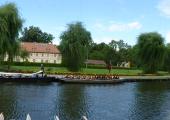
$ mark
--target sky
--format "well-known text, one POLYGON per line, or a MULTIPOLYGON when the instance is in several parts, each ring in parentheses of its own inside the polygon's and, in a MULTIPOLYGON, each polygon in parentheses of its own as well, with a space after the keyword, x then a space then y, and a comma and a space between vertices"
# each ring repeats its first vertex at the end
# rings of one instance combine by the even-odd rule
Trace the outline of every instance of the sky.
POLYGON ((59 44, 60 42, 59 35, 60 37, 61 33, 67 29, 67 24, 73 23, 78 21, 82 22, 85 28, 90 31, 94 42, 99 43, 103 42, 108 43, 112 40, 118 40, 123 39, 127 44, 133 45, 137 43, 137 38, 141 33, 150 32, 157 32, 161 34, 165 38, 165 42, 168 43, 170 42, 170 0, 0 0, 0 5, 4 5, 5 3, 14 2, 17 6, 19 10, 21 16, 24 20, 24 24, 23 27, 27 27, 32 26, 40 27, 43 32, 51 33, 55 38, 53 41, 54 44, 59 44))

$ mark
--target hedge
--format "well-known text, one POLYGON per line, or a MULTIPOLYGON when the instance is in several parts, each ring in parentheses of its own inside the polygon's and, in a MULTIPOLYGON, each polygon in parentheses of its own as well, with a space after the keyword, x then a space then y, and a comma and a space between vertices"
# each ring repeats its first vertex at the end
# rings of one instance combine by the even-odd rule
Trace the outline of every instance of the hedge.
MULTIPOLYGON (((36 66, 40 67, 41 65, 42 64, 46 67, 65 67, 61 64, 48 63, 40 63, 26 62, 14 62, 10 63, 10 65, 17 66, 36 66)), ((7 65, 9 63, 5 62, 0 63, 3 65, 7 65)))
MULTIPOLYGON (((42 64, 45 66, 43 67, 66 67, 62 64, 58 64, 50 63, 39 63, 27 62, 13 62, 9 65, 18 66, 35 66, 40 67, 41 65, 42 64)), ((93 65, 89 64, 91 65, 87 65, 87 68, 96 69, 107 69, 107 67, 103 65, 93 65)), ((138 69, 136 68, 132 67, 134 68, 129 68, 121 67, 113 66, 112 69, 124 69, 131 70, 138 69)), ((5 62, 1 62, 2 65, 6 65, 9 63, 5 62)), ((84 63, 83 68, 86 68, 86 66, 84 63)))

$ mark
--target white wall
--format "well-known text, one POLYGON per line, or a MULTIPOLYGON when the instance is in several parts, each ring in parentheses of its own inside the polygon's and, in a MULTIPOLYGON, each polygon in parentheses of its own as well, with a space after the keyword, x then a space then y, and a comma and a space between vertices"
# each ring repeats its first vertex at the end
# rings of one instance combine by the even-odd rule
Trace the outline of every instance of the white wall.
MULTIPOLYGON (((45 53, 30 53, 28 59, 27 57, 28 62, 44 63, 53 63, 60 64, 62 61, 62 55, 61 54, 57 54, 45 53)), ((23 62, 23 59, 21 57, 17 57, 13 60, 19 62, 23 62)), ((7 61, 8 56, 6 56, 4 60, 5 61, 7 61)))
POLYGON ((61 54, 57 54, 45 53, 30 53, 28 60, 29 62, 33 62, 46 63, 56 63, 60 64, 62 60, 62 58, 61 54))

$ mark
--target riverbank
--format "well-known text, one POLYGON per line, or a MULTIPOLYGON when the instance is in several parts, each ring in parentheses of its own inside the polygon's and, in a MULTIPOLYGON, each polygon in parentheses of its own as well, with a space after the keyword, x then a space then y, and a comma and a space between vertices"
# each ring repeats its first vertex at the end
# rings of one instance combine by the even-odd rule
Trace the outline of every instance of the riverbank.
POLYGON ((123 79, 127 82, 146 82, 149 81, 147 82, 152 81, 170 81, 170 76, 121 76, 119 77, 123 79))
MULTIPOLYGON (((144 76, 146 75, 142 74, 142 70, 136 69, 112 69, 110 74, 107 69, 101 69, 87 68, 83 68, 80 72, 76 72, 74 73, 70 72, 64 67, 45 67, 45 72, 48 74, 71 74, 69 73, 74 74, 108 74, 106 75, 111 74, 113 74, 121 76, 144 76)), ((32 66, 11 66, 10 71, 11 72, 27 73, 31 73, 36 72, 40 70, 40 67, 32 66)), ((155 75, 160 76, 165 76, 170 75, 168 72, 164 71, 160 71, 155 75)), ((7 69, 3 66, 1 66, 0 69, 2 71, 7 71, 7 69)))
POLYGON ((158 82, 165 81, 170 81, 170 76, 148 76, 150 75, 144 76, 123 76, 109 75, 105 75, 81 74, 54 74, 47 75, 44 77, 42 77, 37 74, 38 75, 31 74, 13 73, 7 73, 4 72, 0 73, 0 82, 56 82, 63 83, 67 83, 90 84, 116 84, 120 83, 135 82, 141 82, 160 81, 158 82))
POLYGON ((98 79, 94 80, 84 79, 67 79, 59 78, 59 82, 69 84, 117 84, 122 83, 137 82, 157 82, 170 81, 170 76, 119 76, 119 79, 109 79, 111 80, 105 79, 100 79, 102 80, 98 79))

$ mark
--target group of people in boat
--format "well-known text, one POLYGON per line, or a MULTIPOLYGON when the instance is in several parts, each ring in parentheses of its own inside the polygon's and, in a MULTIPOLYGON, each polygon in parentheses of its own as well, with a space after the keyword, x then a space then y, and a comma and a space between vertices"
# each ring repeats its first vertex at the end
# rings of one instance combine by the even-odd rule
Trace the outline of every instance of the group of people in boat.
POLYGON ((117 75, 66 75, 65 78, 68 79, 66 78, 72 79, 76 79, 89 80, 108 80, 119 79, 119 76, 117 75))

